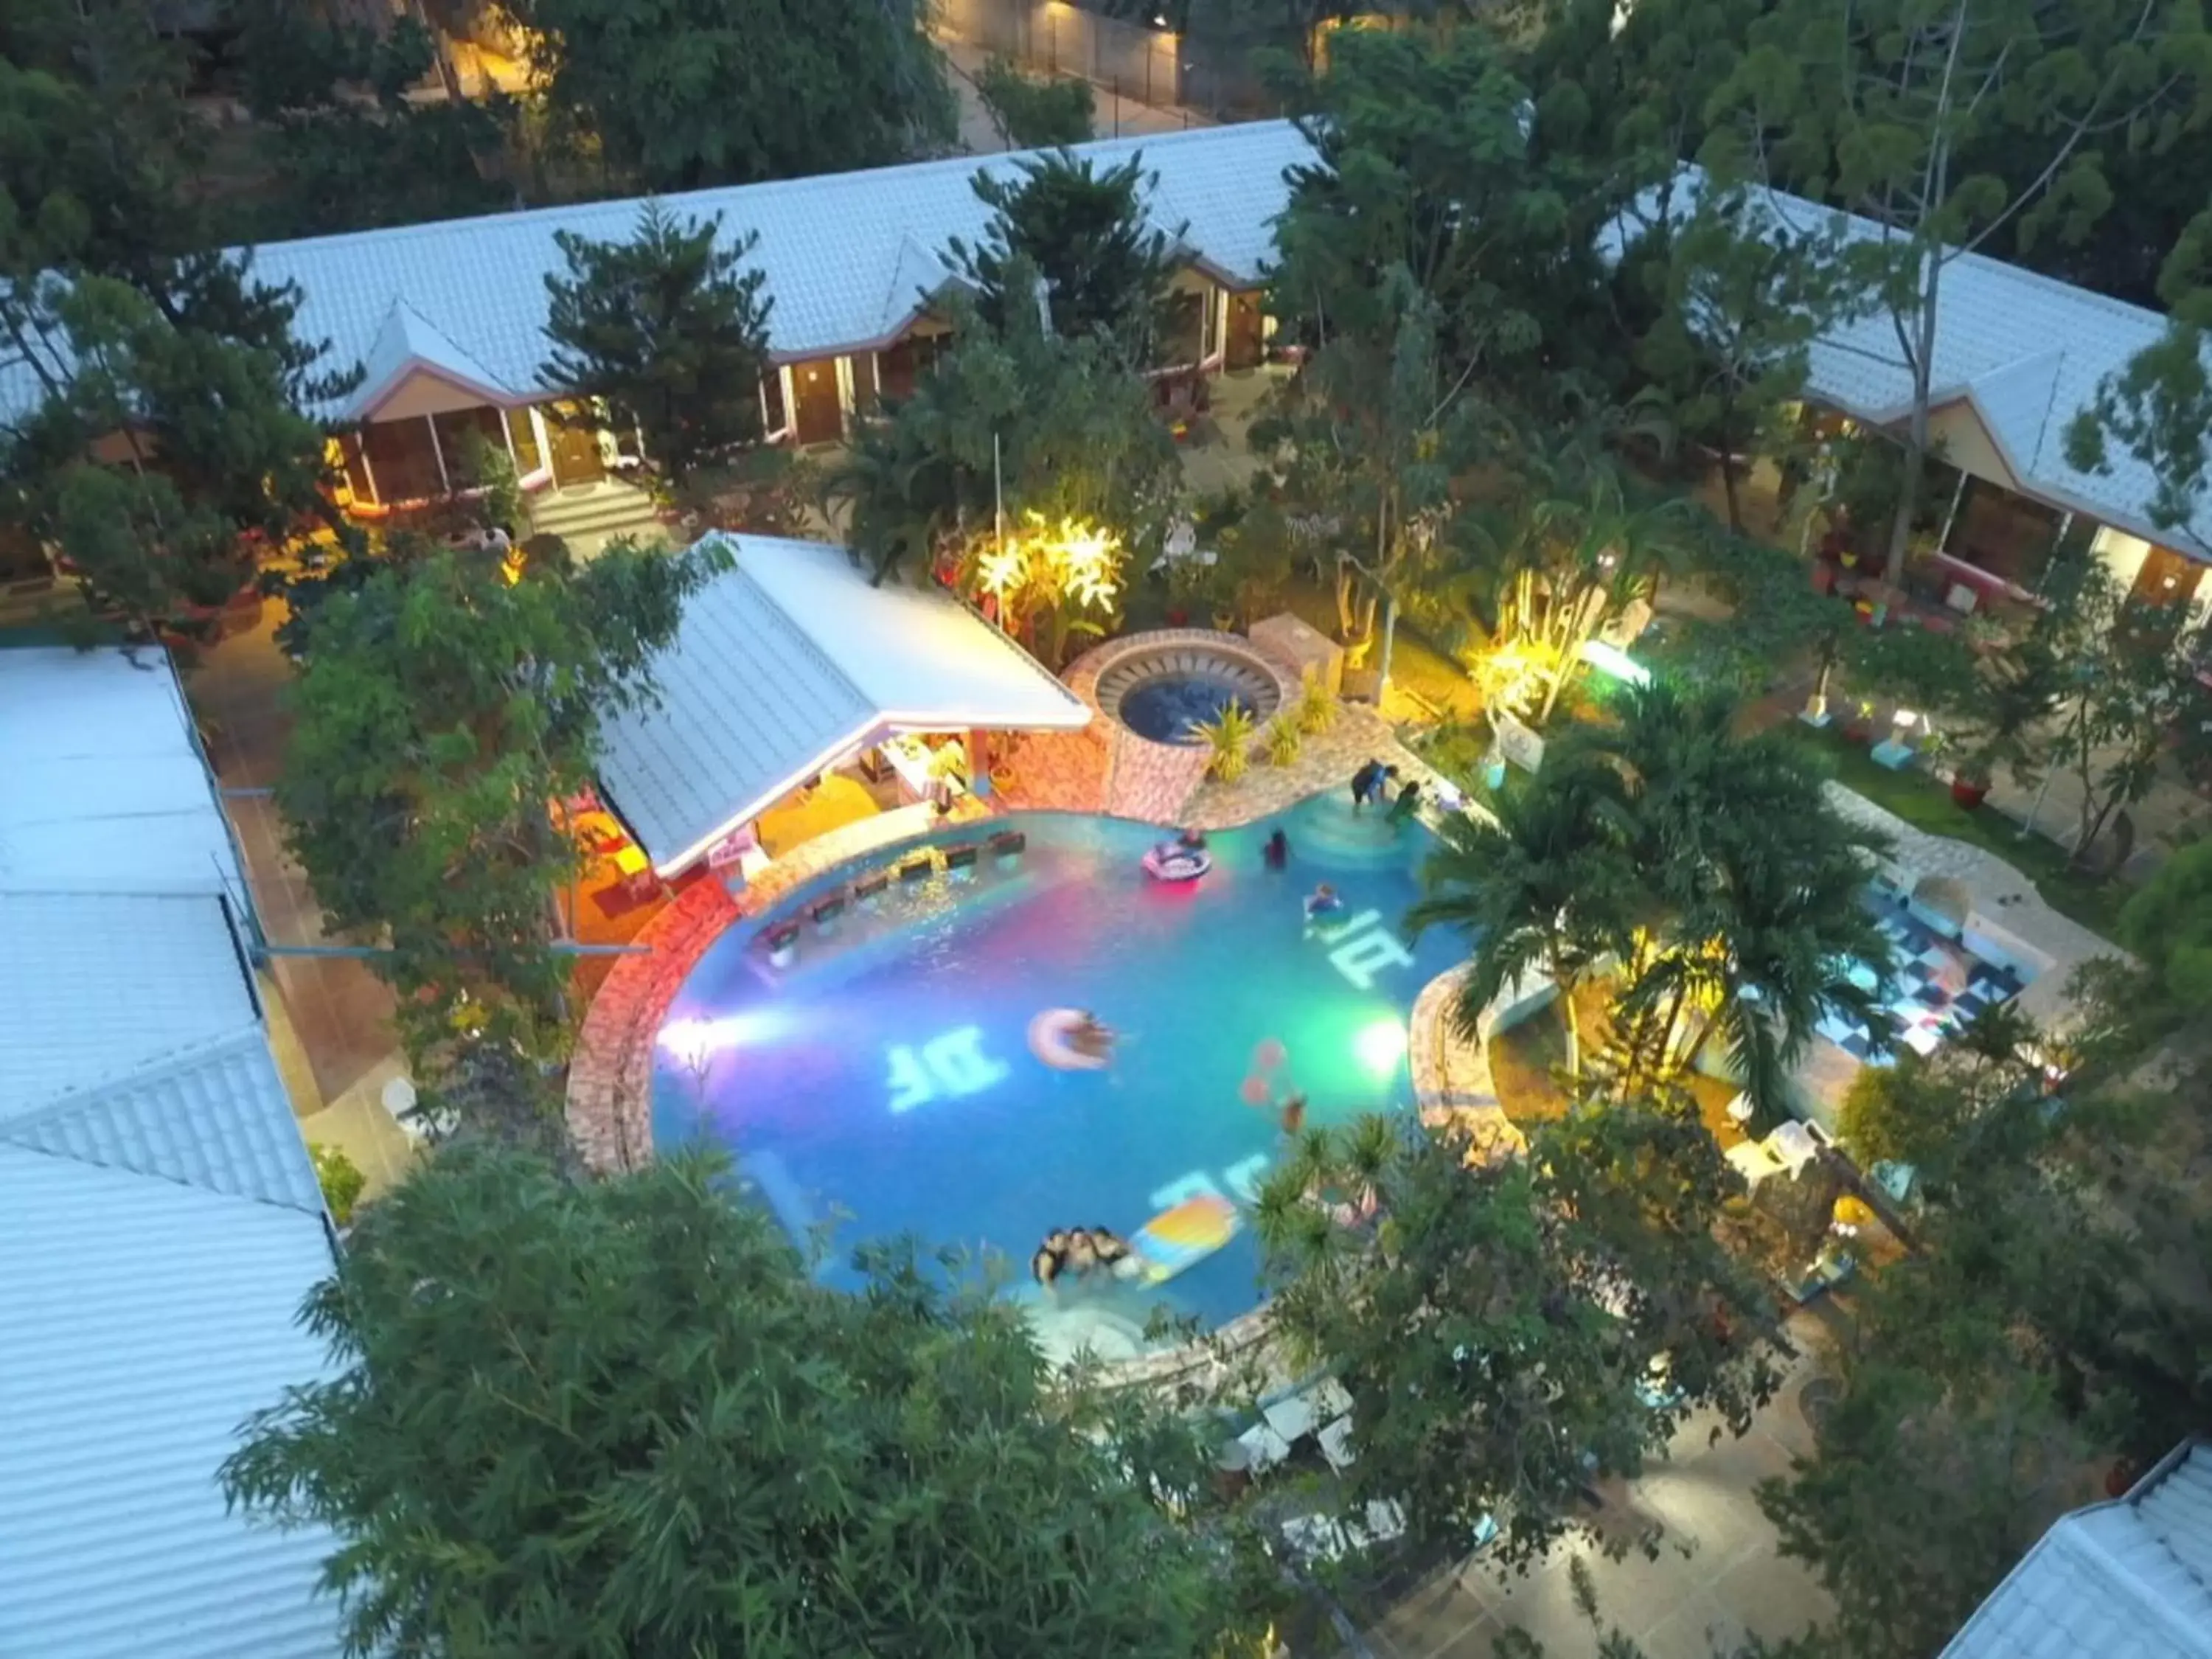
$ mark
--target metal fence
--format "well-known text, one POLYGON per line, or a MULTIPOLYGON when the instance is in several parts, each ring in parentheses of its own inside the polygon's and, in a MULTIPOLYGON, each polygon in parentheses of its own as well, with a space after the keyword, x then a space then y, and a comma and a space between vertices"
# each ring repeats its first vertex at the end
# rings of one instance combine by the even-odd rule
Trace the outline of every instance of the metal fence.
POLYGON ((1250 69, 1246 51, 1093 14, 1060 0, 932 0, 932 21, 939 32, 1010 60, 1033 72, 1085 78, 1124 99, 1201 121, 1250 118, 1279 113, 1279 105, 1250 69))

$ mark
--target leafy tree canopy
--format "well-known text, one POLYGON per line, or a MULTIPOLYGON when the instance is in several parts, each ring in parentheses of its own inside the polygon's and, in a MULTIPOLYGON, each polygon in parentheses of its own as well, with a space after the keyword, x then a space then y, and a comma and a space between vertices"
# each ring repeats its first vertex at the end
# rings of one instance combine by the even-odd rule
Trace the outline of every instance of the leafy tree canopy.
POLYGON ((422 21, 403 15, 382 31, 331 21, 282 0, 246 0, 237 50, 246 104, 255 120, 255 145, 275 176, 274 198, 244 210, 246 231, 264 238, 301 236, 491 211, 511 204, 514 193, 492 175, 514 125, 514 108, 503 95, 409 99, 437 62, 437 41, 422 21))
POLYGON ((911 1, 793 8, 769 0, 517 0, 516 20, 538 33, 537 57, 550 112, 618 173, 651 190, 680 190, 892 164, 952 143, 957 113, 939 53, 927 34, 925 9, 911 1))
POLYGON ((1152 366, 1182 225, 1168 231, 1150 227, 1145 206, 1157 176, 1144 170, 1140 155, 1101 172, 1090 159, 1063 153, 1017 162, 1012 178, 977 174, 973 191, 994 211, 984 235, 973 248, 953 238, 950 259, 972 285, 978 310, 991 328, 1004 331, 1014 310, 1035 313, 1040 282, 1053 332, 1069 337, 1100 336, 1135 368, 1152 366))
POLYGON ((555 803, 582 790, 593 773, 600 720, 610 710, 648 696, 650 656, 675 633, 684 598, 713 568, 708 547, 678 557, 616 545, 574 575, 532 562, 515 581, 495 556, 443 548, 386 562, 352 590, 328 594, 314 609, 292 702, 295 718, 276 793, 291 848, 313 881, 330 928, 383 947, 370 963, 399 994, 398 1028, 423 1079, 448 1091, 443 1103, 477 1127, 527 1139, 544 1134, 551 1104, 536 1065, 563 1053, 568 962, 550 948, 559 927, 555 896, 574 872, 575 848, 554 816, 555 803))
POLYGON ((1291 170, 1291 200, 1276 230, 1279 261, 1271 275, 1270 307, 1297 337, 1315 345, 1345 332, 1387 343, 1401 311, 1387 301, 1387 273, 1401 268, 1437 307, 1439 351, 1449 380, 1478 361, 1493 381, 1545 349, 1553 369, 1571 362, 1577 345, 1559 322, 1601 285, 1588 234, 1602 213, 1601 195, 1554 171, 1532 143, 1528 89, 1510 73, 1486 30, 1468 27, 1443 33, 1346 32, 1333 37, 1328 69, 1293 88, 1317 161, 1291 170))
POLYGON ((2173 852, 2127 902, 2121 917, 2121 931, 2130 948, 2142 957, 2160 978, 2165 993, 2180 1008, 2200 1010, 2212 1006, 2212 840, 2198 840, 2173 852))
POLYGON ((1037 78, 1026 75, 1006 58, 994 57, 975 77, 977 92, 994 126, 1006 143, 1020 149, 1045 149, 1085 143, 1094 136, 1095 98, 1090 82, 1077 76, 1037 78))
POLYGON ((1281 1334, 1298 1355, 1330 1367, 1351 1395, 1355 1455, 1340 1499, 1350 1513, 1373 1501, 1401 1504, 1417 1538, 1466 1549, 1486 1514, 1498 1521, 1504 1559, 1529 1561, 1571 1530, 1592 1475, 1633 1475, 1692 1408, 1711 1407, 1740 1431, 1773 1382, 1763 1339, 1765 1293, 1712 1237, 1720 1205, 1739 1182, 1694 1116, 1627 1106, 1574 1112, 1532 1135, 1528 1158, 1491 1160, 1458 1133, 1407 1132, 1379 1117, 1338 1131, 1310 1131, 1263 1188, 1255 1217, 1281 1334))
POLYGON ((305 1314, 340 1369, 262 1413, 224 1472, 233 1498, 276 1520, 332 1528, 341 1542, 325 1576, 345 1595, 348 1653, 744 1654, 767 1658, 906 1652, 997 1659, 1048 1653, 1079 1659, 1205 1659, 1257 1650, 1231 1644, 1228 1553, 1159 1508, 1147 1492, 1192 1492, 1206 1468, 1179 1426, 1080 1390, 1053 1391, 1017 1310, 975 1291, 939 1291, 938 1271, 897 1248, 871 1254, 872 1285, 856 1296, 823 1288, 763 1211, 731 1200, 713 1164, 679 1158, 609 1181, 575 1185, 539 1162, 487 1148, 447 1152, 362 1217, 337 1275, 313 1291, 305 1314))
POLYGON ((145 627, 228 600, 252 574, 255 538, 280 543, 301 517, 317 512, 325 464, 322 431, 295 410, 303 377, 290 368, 306 356, 289 342, 291 295, 252 286, 245 266, 202 259, 178 268, 168 296, 187 323, 175 323, 141 290, 106 276, 41 277, 0 299, 0 322, 21 349, 16 362, 46 392, 29 415, 0 427, 0 512, 58 550, 77 574, 95 605, 112 607, 145 627), (244 338, 209 326, 227 313, 243 319, 244 338), (258 343, 273 334, 284 342, 274 351, 258 343))
MULTIPOLYGON (((1108 342, 1096 335, 1073 337, 1043 333, 1031 308, 1010 307, 1004 331, 994 332, 971 308, 955 303, 956 344, 921 379, 914 395, 859 434, 849 454, 823 484, 826 502, 848 518, 849 544, 882 575, 899 566, 927 568, 993 526, 1000 501, 1009 525, 1034 512, 1053 525, 1070 520, 1111 531, 1134 557, 1146 558, 1158 549, 1181 489, 1182 471, 1171 438, 1152 409, 1149 389, 1108 342)), ((1009 292, 1034 286, 1036 278, 1018 261, 1006 271, 1009 292)))
POLYGON ((670 484, 678 483, 704 462, 762 436, 760 381, 768 360, 768 322, 774 301, 763 295, 763 275, 743 265, 757 239, 746 234, 724 246, 720 218, 680 220, 655 201, 641 210, 635 235, 628 242, 599 242, 570 232, 556 232, 568 273, 546 278, 550 301, 546 332, 553 350, 542 373, 547 383, 580 398, 603 397, 621 425, 635 426, 641 436, 646 463, 670 484))

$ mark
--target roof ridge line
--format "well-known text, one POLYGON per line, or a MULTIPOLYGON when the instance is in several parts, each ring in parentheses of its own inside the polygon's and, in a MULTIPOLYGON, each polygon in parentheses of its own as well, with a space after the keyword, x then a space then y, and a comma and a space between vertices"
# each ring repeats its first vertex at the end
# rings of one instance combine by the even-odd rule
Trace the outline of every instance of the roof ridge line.
POLYGON ((126 1164, 100 1162, 22 1142, 7 1133, 4 1126, 0 1126, 0 1148, 110 1175, 124 1180, 151 1182, 195 1194, 213 1202, 241 1204, 313 1219, 321 1218, 317 1209, 246 1191, 234 1191, 185 1179, 155 1170, 143 1169, 126 1164))
POLYGON ((187 1064, 205 1062, 237 1048, 265 1045, 265 1033, 258 1020, 249 1021, 215 1036, 196 1039, 154 1052, 131 1069, 88 1085, 64 1091, 27 1111, 0 1117, 0 1138, 7 1138, 15 1128, 46 1123, 126 1090, 138 1086, 152 1076, 176 1070, 187 1064))
MULTIPOLYGON (((1048 146, 981 155, 973 153, 663 193, 652 191, 525 209, 495 211, 268 241, 232 244, 222 251, 228 255, 254 255, 265 249, 294 249, 374 238, 394 240, 453 233, 462 227, 485 222, 513 223, 626 206, 637 210, 651 201, 680 212, 701 213, 708 198, 742 191, 777 194, 890 173, 933 175, 966 167, 971 173, 1053 153, 1057 147, 1048 146)), ((1244 134, 1291 123, 1279 117, 1271 121, 1231 122, 1160 134, 1108 137, 1067 147, 1079 155, 1123 150, 1139 152, 1153 145, 1176 146, 1225 133, 1244 134)), ((743 233, 748 227, 733 224, 728 228, 743 233)))

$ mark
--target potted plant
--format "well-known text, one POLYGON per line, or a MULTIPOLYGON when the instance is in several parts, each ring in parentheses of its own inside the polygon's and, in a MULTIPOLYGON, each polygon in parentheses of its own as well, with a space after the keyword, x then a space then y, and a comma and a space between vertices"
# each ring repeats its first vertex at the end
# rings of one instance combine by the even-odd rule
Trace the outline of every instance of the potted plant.
POLYGON ((1984 804, 1990 786, 1992 771, 1990 757, 1985 750, 1978 749, 1961 757, 1953 773, 1949 787, 1952 798, 1956 804, 1968 811, 1978 809, 1984 804))

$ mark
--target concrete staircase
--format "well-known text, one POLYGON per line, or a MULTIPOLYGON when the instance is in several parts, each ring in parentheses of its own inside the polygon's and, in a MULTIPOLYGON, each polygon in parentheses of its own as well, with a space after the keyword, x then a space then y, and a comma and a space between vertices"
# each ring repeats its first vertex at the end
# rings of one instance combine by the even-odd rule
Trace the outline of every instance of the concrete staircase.
POLYGON ((611 479, 591 484, 549 489, 529 498, 528 507, 532 533, 560 536, 575 556, 587 558, 596 554, 609 539, 629 535, 643 543, 665 537, 649 496, 639 488, 611 479))

